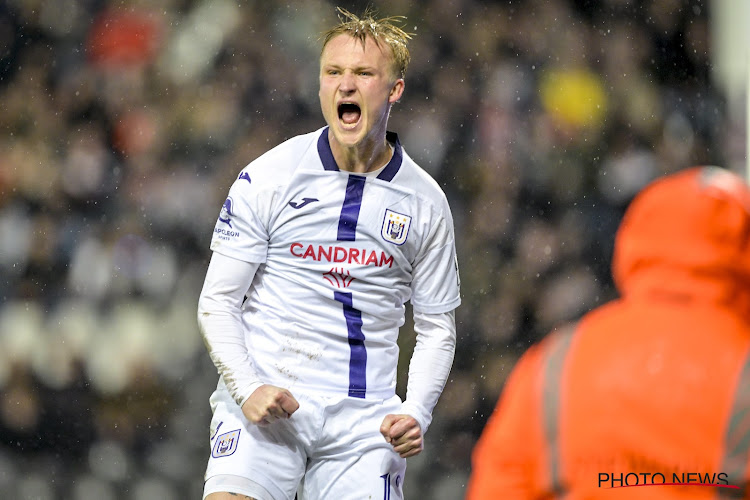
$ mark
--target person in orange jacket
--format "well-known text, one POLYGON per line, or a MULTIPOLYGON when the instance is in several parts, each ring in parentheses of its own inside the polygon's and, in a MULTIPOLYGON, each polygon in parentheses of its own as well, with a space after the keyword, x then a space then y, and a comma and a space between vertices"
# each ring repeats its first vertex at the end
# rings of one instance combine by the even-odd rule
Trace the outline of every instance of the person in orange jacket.
POLYGON ((589 312, 576 323, 556 330, 524 354, 511 374, 503 393, 473 452, 472 471, 465 500, 504 499, 667 499, 750 498, 750 268, 750 190, 741 177, 718 167, 694 167, 660 178, 644 188, 629 206, 616 235, 612 269, 620 297, 589 312))

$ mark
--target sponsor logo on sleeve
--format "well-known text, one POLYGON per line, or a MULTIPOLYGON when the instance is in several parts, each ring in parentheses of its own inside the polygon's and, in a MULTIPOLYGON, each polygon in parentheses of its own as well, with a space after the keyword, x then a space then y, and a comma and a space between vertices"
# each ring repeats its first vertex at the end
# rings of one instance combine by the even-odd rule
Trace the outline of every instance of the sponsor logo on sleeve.
POLYGON ((232 229, 232 224, 231 217, 234 215, 233 210, 233 201, 231 197, 228 197, 224 203, 221 210, 219 217, 219 221, 227 225, 232 229))
POLYGON ((232 237, 236 237, 240 236, 240 232, 233 228, 232 223, 232 217, 235 215, 233 209, 233 201, 231 197, 228 197, 224 203, 221 210, 216 228, 215 227, 214 232, 220 239, 228 240, 232 237), (229 226, 227 228, 223 226, 229 226))

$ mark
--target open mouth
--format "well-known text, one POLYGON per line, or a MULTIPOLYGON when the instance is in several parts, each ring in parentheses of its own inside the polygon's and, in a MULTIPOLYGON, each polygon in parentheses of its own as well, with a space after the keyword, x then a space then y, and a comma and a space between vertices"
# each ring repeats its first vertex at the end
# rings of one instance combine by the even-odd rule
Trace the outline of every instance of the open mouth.
POLYGON ((338 106, 338 114, 339 118, 344 124, 351 125, 356 124, 359 120, 361 116, 361 111, 360 107, 356 104, 352 103, 340 103, 338 106))

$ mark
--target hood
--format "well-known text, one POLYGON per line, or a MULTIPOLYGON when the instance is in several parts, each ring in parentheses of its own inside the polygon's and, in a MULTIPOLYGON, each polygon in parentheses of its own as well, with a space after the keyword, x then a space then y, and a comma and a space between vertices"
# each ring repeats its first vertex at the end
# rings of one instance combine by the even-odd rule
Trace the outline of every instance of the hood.
POLYGON ((658 179, 650 184, 637 195, 628 208, 616 235, 613 259, 613 277, 620 294, 625 298, 653 298, 670 297, 685 301, 708 301, 728 304, 746 311, 750 308, 750 190, 742 178, 726 170, 715 167, 694 167, 658 179))

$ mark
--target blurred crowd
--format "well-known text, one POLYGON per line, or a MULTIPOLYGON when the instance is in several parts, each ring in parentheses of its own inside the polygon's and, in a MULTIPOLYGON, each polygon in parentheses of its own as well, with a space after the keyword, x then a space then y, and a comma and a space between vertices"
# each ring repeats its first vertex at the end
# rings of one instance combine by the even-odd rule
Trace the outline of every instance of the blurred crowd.
MULTIPOLYGON (((320 33, 334 22, 336 4, 359 13, 365 4, 319 0, 276 2, 220 0, 7 0, 0 3, 0 490, 4 499, 199 499, 208 450, 209 396, 218 378, 198 334, 195 307, 208 261, 211 232, 231 181, 244 165, 284 139, 324 126, 317 97, 320 33)), ((728 165, 740 145, 724 99, 711 80, 709 4, 705 1, 661 0, 382 0, 371 3, 384 15, 407 15, 406 30, 415 34, 405 96, 392 112, 391 124, 407 150, 446 189, 455 219, 463 302, 457 314, 459 340, 453 372, 436 411, 423 454, 410 460, 407 498, 462 499, 473 446, 518 355, 551 329, 616 296, 608 270, 614 231, 631 197, 655 176, 697 164, 728 165)), ((407 321, 402 337, 401 395, 415 334, 407 321)))

